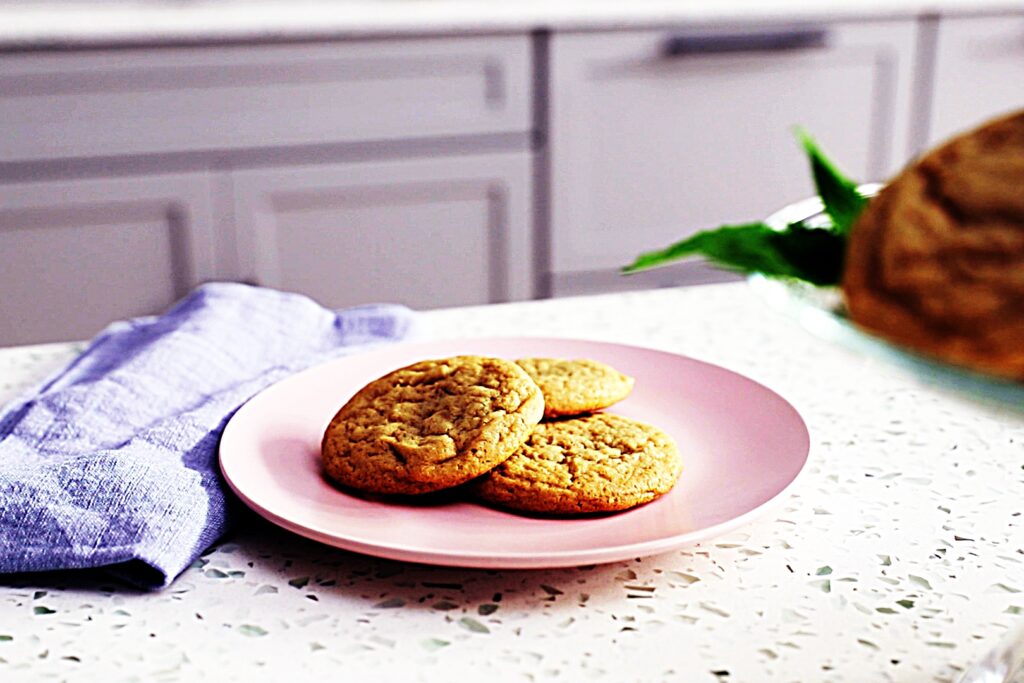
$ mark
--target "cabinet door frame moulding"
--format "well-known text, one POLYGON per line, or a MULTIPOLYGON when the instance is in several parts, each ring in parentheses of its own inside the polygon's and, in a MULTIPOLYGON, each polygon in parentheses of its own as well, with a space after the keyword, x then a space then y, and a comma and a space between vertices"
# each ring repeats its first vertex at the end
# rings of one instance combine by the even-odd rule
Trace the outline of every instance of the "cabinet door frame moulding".
MULTIPOLYGON (((206 171, 197 172, 99 178, 45 180, 11 183, 0 182, 0 212, 6 213, 4 226, 0 224, 0 232, 46 230, 57 230, 63 227, 81 228, 93 224, 128 230, 134 220, 145 222, 154 220, 165 227, 167 244, 170 250, 169 277, 159 289, 168 289, 172 299, 152 303, 158 309, 116 314, 120 317, 133 314, 158 313, 201 283, 218 278, 213 222, 213 197, 210 174, 206 171)), ((61 328, 62 321, 55 320, 47 342, 82 335, 82 329, 61 328)), ((33 305, 56 293, 41 291, 33 302, 6 302, 13 307, 33 305)), ((84 296, 75 290, 61 289, 59 296, 84 296)), ((102 296, 117 299, 117 291, 105 291, 102 296)), ((12 337, 0 329, 0 344, 12 337)), ((110 320, 96 320, 96 331, 110 320)), ((69 275, 67 287, 73 287, 75 278, 69 275)), ((22 344, 40 340, 18 338, 22 344)), ((80 300, 81 306, 90 307, 90 300, 80 300)), ((131 269, 134 263, 124 263, 123 268, 131 269)), ((87 294, 89 288, 83 284, 83 291, 87 294)), ((44 262, 40 267, 52 267, 44 262)))
POLYGON ((971 16, 942 16, 935 23, 933 41, 935 46, 932 72, 928 74, 930 88, 926 93, 929 112, 922 151, 937 145, 954 136, 974 128, 993 118, 1024 108, 1024 9, 1002 13, 971 16))
POLYGON ((33 182, 4 183, 0 178, 0 192, 4 196, 0 209, 19 211, 67 211, 77 205, 101 210, 107 206, 112 211, 123 211, 126 206, 142 212, 164 213, 169 229, 173 231, 171 242, 175 247, 174 262, 180 268, 175 278, 175 289, 181 297, 198 284, 215 279, 217 274, 211 174, 204 170, 192 172, 94 178, 66 178, 33 182), (39 201, 40 196, 51 200, 56 190, 61 202, 39 201))
MULTIPOLYGON (((230 171, 230 183, 234 196, 234 228, 235 258, 240 279, 269 287, 282 288, 284 284, 278 246, 283 238, 274 220, 275 204, 293 202, 297 205, 314 200, 324 205, 341 207, 374 199, 379 206, 385 204, 390 196, 396 202, 415 201, 419 198, 470 199, 486 196, 488 215, 488 302, 529 299, 536 293, 532 268, 533 235, 529 228, 530 170, 530 151, 516 151, 462 156, 316 164, 250 169, 240 168, 230 171)), ((439 244, 438 249, 458 249, 458 245, 439 244)))

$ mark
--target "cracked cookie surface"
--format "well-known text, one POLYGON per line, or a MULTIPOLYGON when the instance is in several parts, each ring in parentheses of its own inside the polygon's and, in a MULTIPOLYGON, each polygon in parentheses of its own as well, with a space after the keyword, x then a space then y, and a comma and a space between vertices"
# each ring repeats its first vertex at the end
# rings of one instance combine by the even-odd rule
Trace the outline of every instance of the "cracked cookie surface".
POLYGON ((589 359, 569 360, 546 358, 526 358, 515 361, 535 380, 544 395, 545 407, 545 417, 556 417, 586 413, 605 408, 626 398, 633 389, 634 379, 603 363, 589 359))
POLYGON ((326 429, 322 443, 322 459, 327 475, 336 482, 367 492, 389 494, 419 494, 457 486, 499 465, 520 447, 543 414, 543 394, 523 369, 508 360, 474 356, 460 356, 446 359, 422 361, 397 370, 367 384, 340 409, 326 429))
POLYGON ((476 494, 483 500, 511 509, 541 513, 566 514, 619 511, 651 501, 670 490, 675 484, 682 470, 682 462, 674 441, 660 429, 620 416, 601 413, 588 416, 541 423, 534 430, 525 444, 510 458, 473 484, 476 494))

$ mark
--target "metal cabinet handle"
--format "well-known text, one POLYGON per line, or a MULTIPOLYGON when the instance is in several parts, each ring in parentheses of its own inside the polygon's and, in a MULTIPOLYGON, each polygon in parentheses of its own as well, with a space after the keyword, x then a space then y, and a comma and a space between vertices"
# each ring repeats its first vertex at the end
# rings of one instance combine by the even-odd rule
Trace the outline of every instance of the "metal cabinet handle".
POLYGON ((662 52, 665 57, 676 58, 691 56, 751 52, 778 52, 811 49, 825 47, 829 32, 824 29, 789 29, 769 32, 744 32, 717 34, 674 35, 665 41, 662 52))

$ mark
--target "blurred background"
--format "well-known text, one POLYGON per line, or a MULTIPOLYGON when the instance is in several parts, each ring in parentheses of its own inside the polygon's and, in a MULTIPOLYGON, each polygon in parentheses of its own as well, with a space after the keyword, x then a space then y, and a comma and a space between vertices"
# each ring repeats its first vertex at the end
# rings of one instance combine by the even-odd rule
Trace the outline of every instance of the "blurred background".
POLYGON ((114 319, 161 312, 196 285, 213 279, 242 281, 308 294, 330 308, 388 300, 421 309, 713 282, 732 277, 696 261, 626 278, 617 272, 639 252, 665 245, 701 229, 754 220, 813 192, 810 178, 792 127, 803 125, 847 174, 860 181, 883 181, 915 155, 954 132, 1024 104, 1024 7, 1018 2, 809 2, 692 2, 688 1, 467 3, 448 0, 151 2, 141 4, 16 2, 0 1, 0 346, 88 338, 114 319))

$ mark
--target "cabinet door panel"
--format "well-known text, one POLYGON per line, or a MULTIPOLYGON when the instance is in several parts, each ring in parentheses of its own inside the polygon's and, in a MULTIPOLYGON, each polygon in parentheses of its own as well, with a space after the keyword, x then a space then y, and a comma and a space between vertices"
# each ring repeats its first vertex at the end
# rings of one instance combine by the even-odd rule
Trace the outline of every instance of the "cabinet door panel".
MULTIPOLYGON (((654 31, 554 36, 552 48, 551 124, 552 202, 552 269, 556 276, 567 273, 610 273, 642 251, 659 247, 704 228, 759 219, 780 206, 813 193, 806 161, 793 135, 794 126, 803 125, 852 177, 866 181, 883 178, 902 163, 909 115, 910 70, 915 36, 912 22, 790 28, 793 36, 812 35, 818 39, 781 47, 764 37, 765 28, 723 27, 702 29, 699 33, 654 31)), ((786 37, 785 26, 770 29, 786 37)))
POLYGON ((1024 14, 995 17, 945 17, 939 22, 930 143, 935 145, 956 133, 969 129, 997 115, 1024 107, 1024 14))
POLYGON ((206 174, 198 174, 9 184, 0 184, 0 321, 0 345, 7 345, 89 338, 112 320, 160 312, 200 281, 213 277, 214 260, 210 212, 210 190, 206 174))
POLYGON ((476 304, 528 297, 532 294, 531 247, 527 207, 530 165, 528 152, 458 158, 348 164, 238 171, 233 174, 239 256, 243 277, 265 285, 305 293, 327 306, 336 307, 391 300, 419 308, 476 304))

